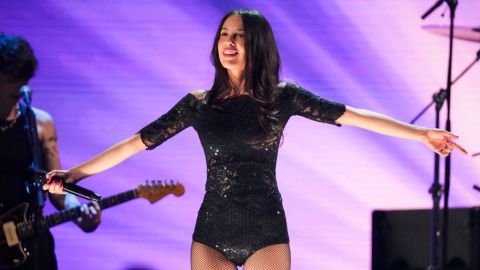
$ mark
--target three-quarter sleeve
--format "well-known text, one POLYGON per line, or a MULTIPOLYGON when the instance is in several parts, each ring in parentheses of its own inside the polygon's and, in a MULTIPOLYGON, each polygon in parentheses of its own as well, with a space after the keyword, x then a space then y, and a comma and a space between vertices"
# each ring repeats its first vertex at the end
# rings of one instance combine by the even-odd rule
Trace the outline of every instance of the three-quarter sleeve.
POLYGON ((346 109, 346 105, 324 99, 323 99, 308 91, 296 85, 288 83, 284 90, 288 93, 291 110, 291 114, 305 117, 317 121, 339 126, 335 121, 343 115, 346 109))
POLYGON ((166 113, 140 130, 139 132, 142 142, 147 146, 147 150, 151 150, 183 130, 192 125, 196 117, 196 104, 198 101, 193 95, 189 94, 184 97, 172 108, 166 113))

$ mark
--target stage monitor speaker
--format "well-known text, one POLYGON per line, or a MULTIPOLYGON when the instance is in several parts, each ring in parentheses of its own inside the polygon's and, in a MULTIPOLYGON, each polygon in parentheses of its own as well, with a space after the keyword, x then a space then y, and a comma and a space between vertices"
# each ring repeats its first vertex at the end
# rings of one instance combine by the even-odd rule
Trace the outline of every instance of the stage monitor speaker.
MULTIPOLYGON (((431 226, 431 210, 407 210, 381 211, 377 210, 372 213, 372 270, 426 270, 429 265, 429 261, 431 226)), ((447 257, 447 270, 480 270, 480 207, 472 208, 452 208, 449 212, 449 225, 447 257)))

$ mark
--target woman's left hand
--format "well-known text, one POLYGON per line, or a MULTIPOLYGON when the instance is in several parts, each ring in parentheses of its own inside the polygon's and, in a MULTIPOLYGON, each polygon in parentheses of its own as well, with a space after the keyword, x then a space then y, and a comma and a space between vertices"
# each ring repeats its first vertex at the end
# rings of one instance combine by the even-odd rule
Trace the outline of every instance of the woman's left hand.
POLYGON ((436 129, 429 129, 426 130, 423 142, 431 149, 438 154, 444 157, 448 156, 455 149, 467 155, 469 153, 465 149, 452 140, 458 139, 458 136, 454 134, 444 130, 436 129))

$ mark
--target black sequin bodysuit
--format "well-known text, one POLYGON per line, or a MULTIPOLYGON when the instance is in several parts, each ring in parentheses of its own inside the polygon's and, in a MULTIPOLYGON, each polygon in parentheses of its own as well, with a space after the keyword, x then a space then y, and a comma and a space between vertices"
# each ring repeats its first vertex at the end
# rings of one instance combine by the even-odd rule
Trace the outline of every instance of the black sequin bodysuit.
MULTIPOLYGON (((223 254, 236 265, 243 265, 247 258, 257 250, 270 245, 289 242, 286 221, 281 199, 276 180, 275 172, 279 141, 271 146, 250 143, 252 139, 256 138, 264 132, 255 114, 255 101, 248 96, 242 96, 216 101, 214 106, 201 106, 202 101, 190 94, 183 98, 168 112, 142 129, 140 133, 143 142, 150 150, 191 125, 197 132, 206 155, 207 169, 206 193, 198 215, 193 240, 208 245, 223 254)), ((322 99, 293 84, 288 84, 276 94, 275 107, 278 111, 278 118, 283 129, 291 116, 298 115, 317 121, 333 124, 345 111, 344 105, 322 99)))

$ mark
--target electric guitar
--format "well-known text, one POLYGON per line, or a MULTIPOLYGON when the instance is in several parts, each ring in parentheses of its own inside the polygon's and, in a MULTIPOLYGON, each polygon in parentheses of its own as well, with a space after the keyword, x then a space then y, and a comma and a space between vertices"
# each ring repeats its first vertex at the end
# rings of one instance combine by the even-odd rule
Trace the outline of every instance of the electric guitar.
MULTIPOLYGON (((80 206, 60 211, 46 216, 36 220, 32 218, 27 219, 27 215, 28 203, 23 203, 13 208, 0 216, 0 223, 2 226, 0 229, 0 269, 6 269, 16 267, 20 265, 26 261, 28 254, 28 250, 22 246, 22 241, 32 236, 36 233, 46 230, 51 227, 70 221, 82 215, 80 206)), ((139 198, 145 198, 152 204, 171 193, 178 197, 184 194, 184 189, 183 184, 171 182, 167 184, 161 181, 151 181, 143 185, 139 185, 137 188, 103 199, 98 202, 101 209, 106 209, 131 200, 139 198)))

